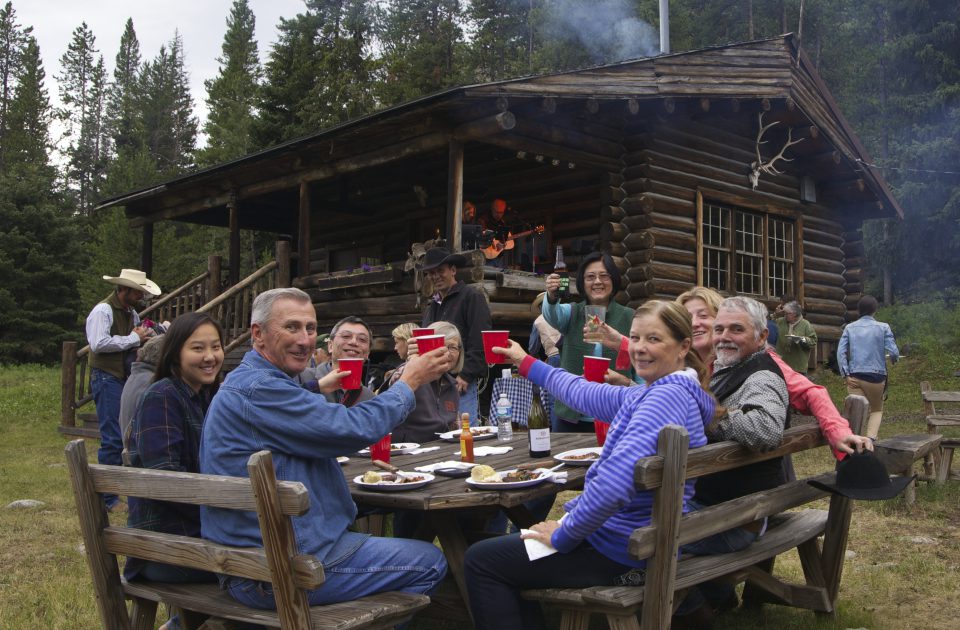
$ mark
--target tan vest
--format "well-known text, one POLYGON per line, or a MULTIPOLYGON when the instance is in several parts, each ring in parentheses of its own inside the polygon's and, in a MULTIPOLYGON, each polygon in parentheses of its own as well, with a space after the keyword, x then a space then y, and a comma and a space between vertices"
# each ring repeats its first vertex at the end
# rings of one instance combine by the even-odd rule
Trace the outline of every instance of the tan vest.
MULTIPOLYGON (((102 370, 124 381, 128 375, 127 368, 127 357, 132 353, 136 353, 136 347, 125 351, 105 353, 91 353, 90 363, 91 367, 102 370)), ((123 307, 118 298, 117 293, 113 292, 110 296, 101 302, 110 305, 112 312, 112 324, 109 334, 113 336, 127 336, 133 331, 133 319, 130 311, 123 307)))

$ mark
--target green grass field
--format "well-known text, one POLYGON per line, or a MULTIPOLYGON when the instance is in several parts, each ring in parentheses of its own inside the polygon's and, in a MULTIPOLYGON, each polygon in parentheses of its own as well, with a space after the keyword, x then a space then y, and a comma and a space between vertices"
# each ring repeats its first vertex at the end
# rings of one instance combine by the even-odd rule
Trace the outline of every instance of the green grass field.
MULTIPOLYGON (((81 543, 63 455, 65 439, 56 432, 59 414, 59 374, 57 369, 29 366, 0 368, 0 512, 0 567, 0 629, 91 629, 100 627, 81 543), (16 499, 33 499, 45 502, 42 508, 2 509, 16 499)), ((780 630, 795 629, 924 627, 930 629, 956 627, 956 587, 960 573, 960 483, 939 487, 920 486, 917 505, 908 507, 897 501, 857 504, 848 547, 853 554, 847 561, 843 577, 838 620, 820 619, 807 612, 766 605, 761 612, 732 612, 717 625, 720 629, 776 627, 780 630)), ((957 367, 955 359, 907 358, 893 368, 889 401, 881 436, 924 431, 918 388, 920 379, 931 380, 937 388, 956 388, 960 381, 951 375, 957 367)), ((833 462, 824 448, 794 459, 800 474, 830 468, 833 462)), ((787 555, 778 561, 778 572, 800 578, 797 556, 787 555)), ((845 393, 838 378, 828 373, 819 376, 840 403, 845 393)), ((427 621, 414 621, 415 628, 443 627, 427 621)), ((593 627, 605 627, 598 619, 593 627)), ((95 456, 94 444, 87 448, 95 456)))

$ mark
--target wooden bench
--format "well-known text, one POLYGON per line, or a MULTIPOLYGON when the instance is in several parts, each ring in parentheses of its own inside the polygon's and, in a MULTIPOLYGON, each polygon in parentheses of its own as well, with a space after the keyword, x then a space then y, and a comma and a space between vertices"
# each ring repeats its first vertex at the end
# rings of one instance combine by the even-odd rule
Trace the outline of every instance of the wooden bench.
MULTIPOLYGON (((815 424, 786 430, 780 447, 768 453, 755 453, 733 442, 723 442, 688 451, 689 437, 683 428, 671 425, 660 432, 657 455, 639 460, 634 471, 637 490, 655 492, 651 525, 636 530, 629 541, 630 556, 648 561, 645 586, 595 587, 583 589, 541 589, 525 591, 524 597, 560 610, 562 630, 587 630, 591 613, 605 614, 610 629, 669 629, 675 596, 678 603, 688 588, 712 579, 747 583, 744 599, 755 603, 770 602, 805 608, 820 613, 834 613, 845 555, 852 505, 851 500, 819 490, 802 479, 681 516, 685 480, 824 445, 825 441, 815 424), (737 553, 677 558, 679 546, 731 528, 750 523, 764 517, 771 517, 769 530, 751 546, 737 553), (806 584, 790 584, 772 575, 775 557, 793 548, 798 550, 806 584), (808 509, 784 512, 829 495, 829 510, 808 509)), ((844 413, 856 433, 870 411, 865 397, 847 396, 844 413)), ((830 481, 836 476, 832 471, 811 478, 830 481)))
MULTIPOLYGON (((249 479, 89 464, 83 440, 68 443, 66 455, 102 627, 106 630, 153 630, 158 602, 204 615, 287 629, 316 629, 389 628, 406 621, 430 603, 428 596, 395 592, 383 593, 343 603, 309 607, 306 591, 321 587, 325 581, 322 564, 313 556, 297 554, 291 517, 305 514, 309 508, 308 492, 300 482, 277 482, 270 453, 264 450, 251 456, 248 462, 249 479), (257 512, 264 547, 242 548, 216 544, 206 540, 111 525, 101 495, 105 493, 257 512), (273 583, 277 611, 253 609, 239 603, 216 584, 173 584, 122 580, 118 560, 121 555, 273 583), (129 612, 124 599, 133 600, 129 612)), ((194 615, 187 615, 188 627, 194 615)))
MULTIPOLYGON (((950 391, 933 391, 928 381, 921 383, 921 392, 926 418, 928 433, 942 435, 944 428, 960 428, 960 392, 950 391)), ((942 436, 939 450, 933 458, 932 466, 928 466, 928 473, 935 481, 942 483, 948 480, 960 480, 960 472, 952 471, 952 463, 955 450, 960 447, 960 438, 952 436, 942 436)))

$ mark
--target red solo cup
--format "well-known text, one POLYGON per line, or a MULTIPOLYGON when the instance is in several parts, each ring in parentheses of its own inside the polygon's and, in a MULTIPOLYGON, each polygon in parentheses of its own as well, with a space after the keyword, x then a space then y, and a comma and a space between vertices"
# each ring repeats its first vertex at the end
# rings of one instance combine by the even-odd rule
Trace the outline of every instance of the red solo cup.
POLYGON ((362 382, 362 374, 364 359, 360 358, 342 358, 338 360, 338 369, 342 371, 347 371, 351 373, 344 377, 340 382, 342 389, 347 390, 356 390, 361 388, 362 382))
POLYGON ((609 423, 602 421, 598 419, 594 419, 593 423, 598 446, 602 447, 604 445, 610 425, 609 423))
POLYGON ((380 460, 389 463, 390 461, 391 445, 391 434, 387 434, 377 442, 370 446, 371 461, 380 460))
POLYGON ((425 354, 435 349, 445 347, 445 336, 441 335, 432 334, 415 338, 419 354, 425 354))
POLYGON ((413 337, 417 337, 434 335, 437 332, 431 328, 414 328, 412 332, 413 337))
POLYGON ((506 358, 502 355, 493 352, 491 348, 498 347, 507 347, 509 344, 509 331, 505 330, 496 330, 494 331, 481 331, 482 336, 486 363, 490 365, 507 362, 506 358))
POLYGON ((602 357, 584 356, 583 372, 584 378, 588 381, 600 383, 604 383, 604 377, 609 367, 610 359, 602 357))

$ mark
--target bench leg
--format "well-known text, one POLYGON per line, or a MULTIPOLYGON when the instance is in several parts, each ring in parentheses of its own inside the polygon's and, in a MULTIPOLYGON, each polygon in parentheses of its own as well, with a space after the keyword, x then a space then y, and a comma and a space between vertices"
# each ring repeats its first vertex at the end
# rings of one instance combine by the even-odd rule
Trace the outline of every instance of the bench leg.
MULTIPOLYGON (((742 598, 742 604, 744 608, 759 608, 764 599, 763 591, 759 589, 747 582, 744 587, 742 598)), ((755 566, 759 569, 772 575, 775 561, 775 557, 757 563, 755 566)))
POLYGON ((637 617, 635 614, 629 615, 619 615, 607 614, 607 620, 610 630, 640 630, 640 625, 637 617))
POLYGON ((940 483, 944 483, 950 479, 953 458, 955 449, 952 447, 945 447, 940 449, 941 452, 940 463, 937 469, 937 481, 940 483))
POLYGON ((560 630, 589 630, 590 622, 590 613, 580 610, 561 608, 560 630))
MULTIPOLYGON (((903 496, 906 505, 913 505, 916 500, 916 481, 914 478, 906 487, 904 491, 903 496)), ((902 475, 911 476, 913 472, 911 467, 901 472, 902 475)))
POLYGON ((130 613, 131 625, 131 630, 153 630, 156 620, 157 602, 139 598, 132 598, 130 613))

